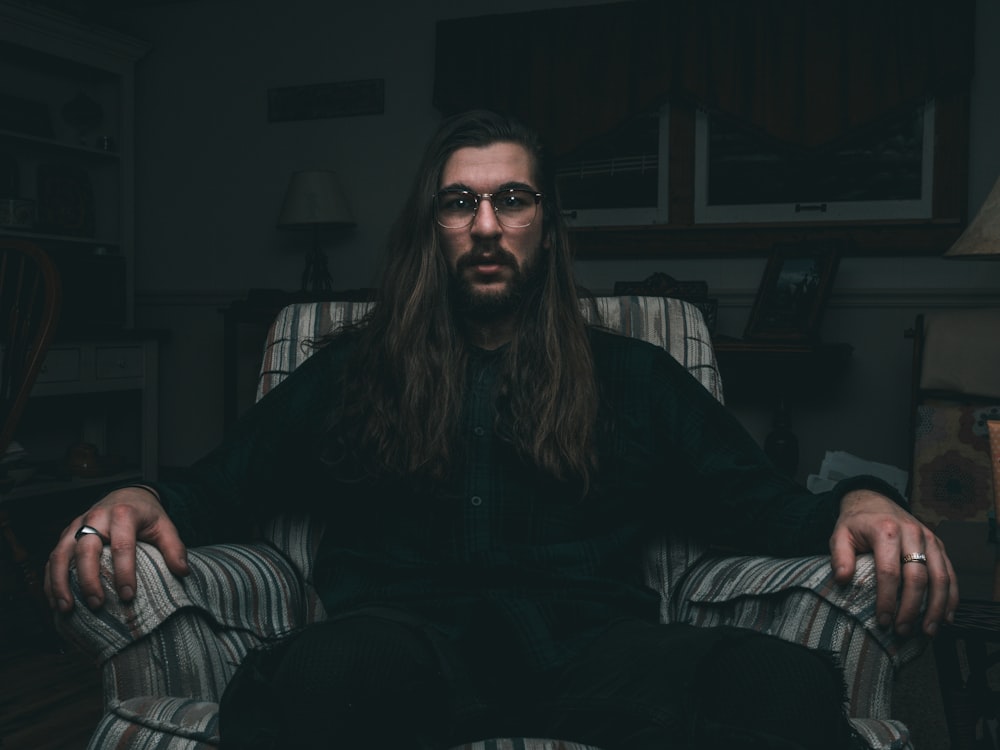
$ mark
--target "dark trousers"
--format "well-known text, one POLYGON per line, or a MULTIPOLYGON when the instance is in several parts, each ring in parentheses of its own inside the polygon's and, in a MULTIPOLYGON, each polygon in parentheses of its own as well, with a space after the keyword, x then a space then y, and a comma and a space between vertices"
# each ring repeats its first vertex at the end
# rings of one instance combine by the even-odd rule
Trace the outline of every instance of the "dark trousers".
POLYGON ((606 750, 707 750, 726 748, 781 750, 844 750, 854 747, 843 710, 844 690, 841 673, 827 656, 749 630, 653 624, 630 619, 614 623, 566 668, 546 675, 505 674, 501 667, 488 674, 469 674, 455 650, 428 624, 404 613, 368 611, 312 625, 272 647, 251 653, 234 676, 220 704, 222 750, 262 750, 274 748, 404 749, 442 750, 463 742, 500 737, 542 737, 591 744, 606 750))

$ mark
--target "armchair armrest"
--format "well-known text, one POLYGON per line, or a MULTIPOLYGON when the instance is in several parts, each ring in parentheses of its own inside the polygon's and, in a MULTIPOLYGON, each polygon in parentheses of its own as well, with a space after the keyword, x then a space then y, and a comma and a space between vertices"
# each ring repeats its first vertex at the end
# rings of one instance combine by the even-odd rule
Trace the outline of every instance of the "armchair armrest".
POLYGON ((104 666, 105 696, 109 704, 140 696, 173 696, 216 701, 247 650, 305 624, 306 608, 301 577, 286 557, 270 544, 221 545, 188 550, 190 575, 181 579, 171 574, 157 548, 141 542, 137 547, 137 588, 135 600, 124 604, 114 591, 110 550, 106 548, 101 558, 101 578, 105 592, 105 605, 95 612, 84 605, 74 569, 71 578, 76 604, 71 614, 56 623, 60 633, 67 639, 104 666))
POLYGON ((706 626, 725 624, 751 628, 834 654, 843 667, 847 684, 850 716, 887 720, 891 708, 892 682, 896 669, 919 654, 927 642, 922 636, 903 640, 890 630, 880 628, 875 619, 875 569, 872 555, 860 555, 853 583, 843 586, 835 582, 828 555, 791 559, 755 557, 706 558, 692 567, 670 603, 671 620, 706 626))

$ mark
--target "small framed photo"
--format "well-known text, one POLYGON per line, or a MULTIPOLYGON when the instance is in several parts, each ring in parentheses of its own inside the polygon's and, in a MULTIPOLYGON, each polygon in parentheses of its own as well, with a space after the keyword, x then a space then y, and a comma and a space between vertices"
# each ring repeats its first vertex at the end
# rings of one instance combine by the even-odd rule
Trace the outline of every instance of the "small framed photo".
POLYGON ((775 246, 770 256, 751 311, 744 337, 749 340, 794 343, 812 342, 818 340, 819 328, 832 286, 842 249, 841 242, 811 242, 775 246))

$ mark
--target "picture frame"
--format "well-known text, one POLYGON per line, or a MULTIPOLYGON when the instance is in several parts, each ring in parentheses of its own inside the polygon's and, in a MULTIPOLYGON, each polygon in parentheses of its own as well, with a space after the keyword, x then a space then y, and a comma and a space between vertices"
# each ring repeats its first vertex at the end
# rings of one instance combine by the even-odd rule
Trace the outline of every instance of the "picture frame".
POLYGON ((751 341, 765 341, 783 343, 809 343, 818 341, 820 327, 840 258, 844 253, 843 242, 834 240, 823 242, 806 242, 775 245, 770 255, 749 316, 744 338, 751 341))

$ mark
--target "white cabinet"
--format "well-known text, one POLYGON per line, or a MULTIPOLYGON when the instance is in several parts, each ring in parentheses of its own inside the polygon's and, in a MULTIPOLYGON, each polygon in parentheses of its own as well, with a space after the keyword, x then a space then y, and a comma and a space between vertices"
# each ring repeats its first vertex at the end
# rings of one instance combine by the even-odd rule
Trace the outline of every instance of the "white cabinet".
POLYGON ((52 494, 107 483, 157 477, 158 339, 133 331, 134 221, 134 67, 149 45, 114 31, 77 23, 72 17, 20 0, 0 0, 0 236, 26 238, 46 249, 61 273, 61 310, 57 333, 15 435, 35 473, 4 493, 3 500, 52 494), (70 453, 82 445, 93 451, 99 460, 86 471, 71 471, 70 453))
POLYGON ((35 241, 50 253, 60 271, 64 292, 59 330, 69 335, 127 328, 133 324, 134 226, 134 65, 149 49, 145 43, 113 31, 77 24, 70 17, 15 0, 0 0, 0 236, 18 236, 35 241))
POLYGON ((28 464, 38 469, 29 479, 11 489, 5 499, 55 494, 100 485, 156 479, 158 468, 158 366, 159 340, 157 335, 136 333, 115 338, 97 338, 56 344, 48 351, 15 439, 26 451, 28 464), (96 461, 86 472, 74 468, 71 457, 74 446, 92 445, 96 461))

